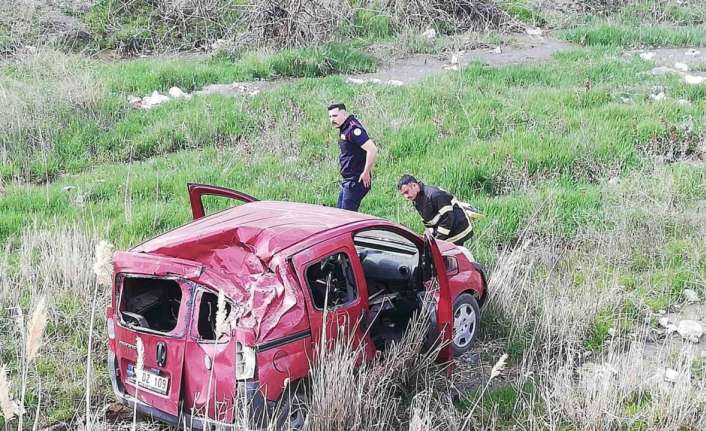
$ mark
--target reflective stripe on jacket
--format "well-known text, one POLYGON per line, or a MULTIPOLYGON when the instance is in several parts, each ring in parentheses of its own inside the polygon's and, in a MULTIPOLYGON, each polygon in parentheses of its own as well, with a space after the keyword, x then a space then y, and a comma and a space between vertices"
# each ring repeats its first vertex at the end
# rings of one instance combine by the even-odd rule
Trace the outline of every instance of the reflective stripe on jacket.
POLYGON ((434 237, 454 243, 459 242, 461 243, 471 237, 473 232, 472 220, 480 213, 469 205, 458 200, 448 192, 440 188, 419 183, 420 191, 414 201, 415 209, 419 212, 426 227, 432 229, 434 237))

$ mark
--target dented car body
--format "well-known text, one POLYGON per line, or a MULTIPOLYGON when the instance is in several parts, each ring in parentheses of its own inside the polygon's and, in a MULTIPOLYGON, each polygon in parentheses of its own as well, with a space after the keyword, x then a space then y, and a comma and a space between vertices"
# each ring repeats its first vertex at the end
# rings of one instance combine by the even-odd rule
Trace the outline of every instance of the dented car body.
POLYGON ((266 415, 280 402, 289 385, 308 378, 318 340, 341 335, 351 337, 367 359, 402 337, 412 314, 423 306, 422 296, 433 295, 431 318, 434 333, 448 343, 438 357, 444 363, 468 349, 476 335, 481 306, 486 296, 485 276, 466 249, 422 236, 392 222, 364 214, 320 206, 285 202, 259 201, 243 193, 213 186, 189 184, 189 191, 194 221, 124 252, 114 254, 113 298, 107 310, 109 345, 108 368, 116 396, 144 413, 171 424, 186 421, 199 429, 210 423, 233 424, 235 401, 242 394, 248 399, 252 417, 266 415), (206 217, 202 200, 207 195, 231 198, 242 204, 206 217), (138 371, 138 350, 143 348, 143 367, 138 371), (225 331, 221 322, 229 322, 225 331))

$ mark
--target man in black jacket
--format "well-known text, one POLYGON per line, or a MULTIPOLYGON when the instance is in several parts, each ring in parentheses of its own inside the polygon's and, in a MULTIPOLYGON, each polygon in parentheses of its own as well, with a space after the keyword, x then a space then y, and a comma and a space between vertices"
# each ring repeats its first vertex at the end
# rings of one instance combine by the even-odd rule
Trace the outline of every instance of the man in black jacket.
POLYGON ((473 230, 472 221, 480 216, 479 211, 465 203, 459 201, 448 192, 440 188, 424 184, 411 175, 403 175, 398 183, 398 190, 408 200, 413 202, 415 208, 421 216, 426 228, 431 229, 435 238, 461 245, 473 236, 473 230))

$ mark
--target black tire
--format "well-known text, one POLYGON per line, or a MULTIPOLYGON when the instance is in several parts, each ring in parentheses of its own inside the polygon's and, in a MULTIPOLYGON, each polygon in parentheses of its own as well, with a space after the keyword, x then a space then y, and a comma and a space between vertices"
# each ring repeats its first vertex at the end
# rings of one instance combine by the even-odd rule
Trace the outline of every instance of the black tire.
POLYGON ((306 386, 301 384, 295 384, 294 391, 290 386, 286 389, 282 396, 277 417, 277 430, 285 430, 298 431, 303 430, 308 412, 306 390, 306 386))
POLYGON ((453 305, 453 310, 454 328, 452 342, 452 346, 455 357, 459 357, 471 349, 477 337, 480 321, 480 309, 475 297, 468 293, 463 293, 456 298, 453 305), (464 335, 460 337, 457 331, 459 326, 463 329, 464 335))

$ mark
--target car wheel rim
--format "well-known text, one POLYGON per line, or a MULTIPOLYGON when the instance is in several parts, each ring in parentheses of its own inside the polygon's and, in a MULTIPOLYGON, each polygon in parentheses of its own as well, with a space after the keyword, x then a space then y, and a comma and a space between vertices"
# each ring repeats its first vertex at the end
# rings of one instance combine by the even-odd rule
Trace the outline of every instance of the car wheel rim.
POLYGON ((472 341, 475 330, 476 319, 475 312, 469 304, 461 304, 456 310, 454 314, 454 343, 457 348, 463 348, 469 345, 472 341))

